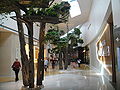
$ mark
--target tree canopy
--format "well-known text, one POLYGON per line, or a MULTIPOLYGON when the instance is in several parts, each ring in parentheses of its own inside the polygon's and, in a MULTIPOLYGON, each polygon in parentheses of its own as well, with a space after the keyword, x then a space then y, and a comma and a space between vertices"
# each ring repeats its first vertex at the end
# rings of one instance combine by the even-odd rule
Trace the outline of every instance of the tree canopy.
POLYGON ((66 37, 61 38, 62 33, 61 35, 62 30, 57 29, 53 28, 50 28, 45 36, 45 40, 51 44, 52 44, 56 47, 52 48, 53 49, 51 50, 56 52, 62 50, 63 47, 64 49, 70 40, 71 43, 69 44, 73 47, 74 46, 78 46, 78 42, 79 43, 83 44, 84 43, 83 40, 80 35, 81 33, 80 29, 78 28, 74 28, 74 31, 70 33, 68 33, 66 37))
MULTIPOLYGON (((33 2, 32 2, 31 1, 30 6, 27 6, 23 4, 21 4, 21 1, 25 1, 23 0, 2 0, 0 3, 0 14, 8 14, 19 9, 23 10, 25 12, 25 16, 31 16, 36 15, 40 17, 44 17, 48 16, 53 17, 57 17, 62 20, 61 21, 61 22, 65 22, 67 21, 69 16, 70 4, 67 2, 63 1, 60 3, 54 3, 56 4, 49 6, 49 4, 47 8, 45 8, 40 7, 40 4, 38 8, 37 6, 36 8, 36 4, 37 3, 39 4, 41 3, 45 3, 46 1, 48 2, 52 1, 51 2, 55 0, 36 0, 33 2), (35 4, 34 2, 35 2, 37 2, 35 4)), ((30 1, 32 0, 27 0, 30 1)), ((27 19, 29 19, 28 17, 27 19)))
POLYGON ((16 10, 17 9, 21 9, 26 12, 27 9, 26 8, 34 7, 41 8, 45 8, 49 6, 49 2, 53 2, 51 4, 55 1, 53 0, 1 0, 0 3, 0 14, 5 13, 9 13, 16 10))
POLYGON ((3 0, 1 1, 0 2, 0 14, 5 13, 6 13, 6 14, 11 12, 15 10, 16 9, 15 4, 15 3, 19 1, 20 0, 3 0))

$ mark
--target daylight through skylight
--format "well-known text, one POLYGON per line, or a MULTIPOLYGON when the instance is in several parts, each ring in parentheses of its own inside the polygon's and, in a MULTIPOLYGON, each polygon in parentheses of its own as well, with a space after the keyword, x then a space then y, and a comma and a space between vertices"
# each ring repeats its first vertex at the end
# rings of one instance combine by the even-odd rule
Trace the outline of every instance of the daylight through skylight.
POLYGON ((71 5, 70 14, 72 18, 81 14, 81 11, 77 0, 61 0, 64 1, 68 1, 70 4, 71 5))

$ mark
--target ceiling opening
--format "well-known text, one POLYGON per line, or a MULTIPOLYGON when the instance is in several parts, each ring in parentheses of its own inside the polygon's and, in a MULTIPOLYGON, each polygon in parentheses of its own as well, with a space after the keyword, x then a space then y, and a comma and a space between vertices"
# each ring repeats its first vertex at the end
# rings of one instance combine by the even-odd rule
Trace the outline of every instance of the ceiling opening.
POLYGON ((75 17, 81 14, 81 12, 79 4, 77 0, 61 0, 64 1, 68 1, 69 2, 71 6, 70 11, 71 18, 75 17))

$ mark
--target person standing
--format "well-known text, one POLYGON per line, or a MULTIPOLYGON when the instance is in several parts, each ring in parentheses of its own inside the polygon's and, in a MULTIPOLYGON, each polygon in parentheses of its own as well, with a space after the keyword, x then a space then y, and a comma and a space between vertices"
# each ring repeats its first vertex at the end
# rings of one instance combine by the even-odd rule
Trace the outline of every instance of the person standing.
POLYGON ((78 59, 77 62, 79 67, 80 67, 81 61, 81 59, 78 59))
POLYGON ((53 57, 53 55, 50 56, 50 61, 52 65, 52 69, 56 68, 55 67, 55 61, 53 57))
POLYGON ((12 66, 12 68, 15 73, 15 81, 17 82, 19 80, 18 75, 19 71, 21 67, 21 65, 17 58, 16 58, 12 66))
POLYGON ((48 59, 47 57, 44 61, 44 68, 47 73, 48 63, 49 65, 48 59))
POLYGON ((52 69, 55 69, 55 63, 56 61, 55 60, 51 60, 52 65, 52 69))

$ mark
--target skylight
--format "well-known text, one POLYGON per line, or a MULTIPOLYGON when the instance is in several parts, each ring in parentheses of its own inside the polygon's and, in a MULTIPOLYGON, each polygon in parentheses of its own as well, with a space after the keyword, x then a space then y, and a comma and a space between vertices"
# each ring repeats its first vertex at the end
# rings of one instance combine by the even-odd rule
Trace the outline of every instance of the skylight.
POLYGON ((81 14, 81 11, 77 0, 61 0, 64 1, 68 1, 70 4, 71 5, 70 14, 72 18, 81 14))

